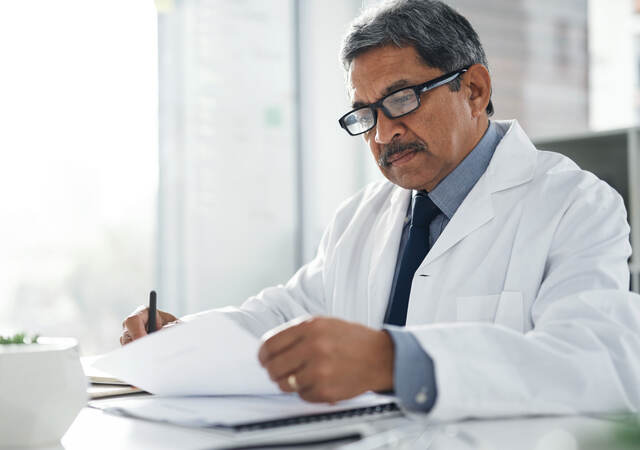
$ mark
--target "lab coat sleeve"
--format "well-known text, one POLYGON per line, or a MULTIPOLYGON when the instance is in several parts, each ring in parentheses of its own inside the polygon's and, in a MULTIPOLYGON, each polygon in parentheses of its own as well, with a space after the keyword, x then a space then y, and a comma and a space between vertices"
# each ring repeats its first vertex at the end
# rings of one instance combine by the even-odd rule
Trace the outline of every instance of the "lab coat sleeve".
POLYGON ((183 317, 182 319, 188 321, 213 312, 222 312, 259 338, 266 332, 284 323, 302 316, 323 315, 329 314, 326 300, 327 296, 327 268, 330 264, 332 250, 349 224, 356 210, 362 207, 363 200, 369 195, 366 188, 346 200, 339 207, 331 221, 325 230, 314 258, 308 263, 299 269, 286 284, 269 287, 247 300, 239 307, 228 307, 209 310, 183 317))
POLYGON ((548 255, 544 276, 531 310, 533 329, 525 334, 498 324, 473 322, 418 326, 411 329, 423 347, 434 359, 438 396, 431 414, 434 419, 459 419, 465 417, 492 417, 534 414, 565 414, 628 411, 637 412, 640 406, 640 296, 627 291, 629 276, 627 262, 630 251, 626 214, 619 195, 603 183, 587 187, 588 192, 578 192, 559 220, 548 255))
POLYGON ((323 272, 326 247, 331 234, 331 227, 328 227, 324 234, 314 259, 299 269, 286 284, 269 287, 248 299, 238 307, 229 306, 205 311, 183 317, 182 320, 189 321, 211 313, 223 313, 259 338, 267 331, 288 321, 307 315, 326 315, 323 284, 323 272))

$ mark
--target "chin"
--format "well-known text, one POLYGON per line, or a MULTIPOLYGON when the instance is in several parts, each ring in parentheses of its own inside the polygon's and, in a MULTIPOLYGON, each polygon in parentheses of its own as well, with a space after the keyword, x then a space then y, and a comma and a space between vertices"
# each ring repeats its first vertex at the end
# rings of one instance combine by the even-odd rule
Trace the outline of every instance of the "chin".
POLYGON ((419 155, 408 164, 398 167, 381 168, 383 175, 392 183, 408 190, 420 190, 424 189, 429 190, 435 187, 438 171, 433 170, 434 161, 430 161, 425 158, 426 154, 419 155))
POLYGON ((421 190, 425 189, 428 191, 435 187, 433 183, 433 177, 423 176, 418 176, 418 174, 396 174, 384 173, 385 177, 394 184, 409 190, 421 190))
POLYGON ((415 182, 417 181, 405 180, 400 180, 386 177, 390 180, 389 181, 398 186, 405 189, 410 190, 420 190, 425 189, 425 183, 415 182))

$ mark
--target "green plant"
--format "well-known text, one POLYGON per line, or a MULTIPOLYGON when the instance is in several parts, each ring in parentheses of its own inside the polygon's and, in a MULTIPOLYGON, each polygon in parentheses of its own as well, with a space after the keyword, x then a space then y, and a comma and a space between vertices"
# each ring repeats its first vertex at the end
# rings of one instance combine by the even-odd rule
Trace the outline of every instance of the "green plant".
POLYGON ((6 337, 0 335, 0 345, 17 344, 28 344, 37 343, 38 335, 29 336, 25 333, 16 333, 15 335, 6 337))

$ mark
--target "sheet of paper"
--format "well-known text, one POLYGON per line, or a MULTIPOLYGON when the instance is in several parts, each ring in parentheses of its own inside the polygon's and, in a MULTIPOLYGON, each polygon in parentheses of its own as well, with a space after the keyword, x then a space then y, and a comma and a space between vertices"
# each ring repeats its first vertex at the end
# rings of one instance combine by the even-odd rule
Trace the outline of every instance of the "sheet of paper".
POLYGON ((232 320, 219 313, 211 313, 194 320, 161 330, 118 349, 98 359, 93 363, 94 367, 110 375, 154 394, 169 396, 200 395, 266 394, 280 393, 277 385, 270 380, 265 369, 260 366, 257 356, 260 341, 232 320))
POLYGON ((155 421, 163 421, 186 426, 228 426, 319 414, 333 413, 357 408, 372 407, 392 403, 396 400, 392 397, 368 393, 352 399, 339 402, 333 405, 308 403, 295 394, 252 396, 183 397, 143 397, 92 402, 92 405, 109 412, 155 421))

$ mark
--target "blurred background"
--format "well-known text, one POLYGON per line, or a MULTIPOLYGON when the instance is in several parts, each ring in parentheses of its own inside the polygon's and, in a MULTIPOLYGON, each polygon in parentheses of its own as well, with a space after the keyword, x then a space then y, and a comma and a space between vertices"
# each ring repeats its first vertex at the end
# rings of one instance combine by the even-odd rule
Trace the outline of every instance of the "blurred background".
MULTIPOLYGON (((350 108, 337 51, 348 24, 363 9, 379 2, 358 0, 57 0, 4 1, 0 7, 0 334, 22 331, 79 338, 85 356, 117 348, 122 319, 157 289, 160 308, 178 315, 240 302, 266 286, 285 282, 300 265, 312 258, 324 228, 338 205, 368 182, 381 177, 361 138, 351 138, 338 127, 337 119, 350 108)), ((640 238, 640 153, 636 126, 640 117, 640 0, 451 0, 451 4, 471 21, 486 48, 492 76, 495 119, 517 118, 539 146, 565 152, 614 186, 627 201, 636 249, 640 238)), ((634 280, 631 288, 638 290, 638 263, 630 261, 634 280)))

